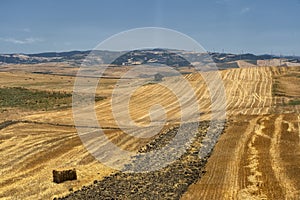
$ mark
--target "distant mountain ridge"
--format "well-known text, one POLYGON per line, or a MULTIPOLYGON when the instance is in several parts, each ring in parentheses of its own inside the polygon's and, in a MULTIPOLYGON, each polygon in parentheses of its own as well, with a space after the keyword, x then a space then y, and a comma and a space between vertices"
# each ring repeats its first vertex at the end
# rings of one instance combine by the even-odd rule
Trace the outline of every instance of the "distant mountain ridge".
MULTIPOLYGON (((157 63, 169 65, 174 66, 185 66, 189 65, 189 62, 176 54, 176 52, 183 52, 179 50, 151 49, 146 50, 136 50, 128 52, 101 51, 97 50, 93 52, 94 56, 98 56, 103 62, 107 64, 122 65, 134 65, 150 63, 157 63), (112 62, 113 58, 117 58, 112 62)), ((57 52, 50 52, 31 54, 0 54, 0 64, 33 64, 53 62, 66 62, 71 63, 75 65, 80 65, 87 56, 93 51, 90 50, 85 51, 79 51, 57 52)), ((204 60, 208 58, 212 59, 217 65, 221 66, 222 64, 226 65, 230 65, 234 67, 236 61, 244 60, 252 64, 256 65, 258 60, 284 59, 289 62, 296 63, 300 63, 300 56, 283 56, 281 57, 267 54, 263 55, 256 55, 248 53, 244 54, 218 53, 214 53, 208 52, 206 55, 194 52, 184 52, 185 57, 190 58, 187 60, 191 61, 199 59, 199 56, 202 56, 204 60)))
MULTIPOLYGON (((52 62, 70 62, 76 64, 81 64, 81 62, 91 53, 91 49, 87 51, 79 51, 57 52, 49 52, 33 54, 0 54, 0 63, 3 64, 34 64, 52 62)), ((96 52, 102 57, 109 57, 115 54, 117 52, 103 51, 94 51, 96 52)))

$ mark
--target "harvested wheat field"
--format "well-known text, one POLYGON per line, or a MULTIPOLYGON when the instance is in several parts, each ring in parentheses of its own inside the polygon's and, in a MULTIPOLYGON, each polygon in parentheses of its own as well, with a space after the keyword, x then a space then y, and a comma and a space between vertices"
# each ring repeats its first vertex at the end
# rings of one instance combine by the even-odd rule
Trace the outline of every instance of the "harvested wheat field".
MULTIPOLYGON (((178 182, 178 187, 183 188, 180 194, 172 195, 177 198, 188 199, 297 199, 300 194, 300 169, 299 165, 300 147, 300 130, 299 99, 300 67, 248 67, 221 71, 226 95, 226 106, 227 122, 226 127, 210 157, 207 161, 191 160, 199 165, 198 171, 191 175, 192 179, 188 179, 186 183, 178 182)), ((13 92, 20 91, 19 87, 25 88, 27 92, 38 90, 42 92, 38 99, 39 106, 28 110, 26 102, 18 102, 20 106, 11 105, 1 108, 0 119, 0 151, 4 158, 0 162, 0 199, 51 199, 65 196, 70 193, 76 196, 73 192, 85 186, 95 184, 101 185, 101 181, 131 179, 126 175, 117 174, 114 179, 104 178, 114 175, 116 171, 95 160, 84 147, 75 129, 69 95, 72 90, 74 78, 70 76, 1 72, 1 88, 10 88, 13 92), (78 180, 57 184, 52 182, 52 169, 71 169, 76 167, 78 180), (56 100, 51 101, 54 94, 56 100)), ((130 98, 129 110, 130 116, 136 123, 142 126, 150 124, 149 110, 152 106, 158 103, 165 108, 166 122, 161 132, 165 132, 180 123, 180 106, 189 106, 188 100, 184 105, 179 105, 175 95, 169 89, 158 84, 147 84, 136 90, 130 98)), ((113 117, 110 95, 118 80, 112 79, 102 79, 98 86, 96 94, 99 98, 95 105, 96 113, 99 121, 109 139, 120 148, 135 152, 155 141, 155 137, 144 139, 137 139, 126 134, 118 127, 130 129, 130 124, 122 123, 117 124, 113 117)), ((201 117, 192 119, 193 110, 189 123, 211 119, 210 106, 210 94, 202 77, 197 74, 189 74, 184 76, 194 88, 198 104, 201 109, 201 117)), ((163 79, 167 84, 176 83, 176 77, 170 77, 163 79)), ((134 87, 136 81, 128 81, 127 87, 134 87)), ((168 172, 167 177, 175 173, 177 168, 171 169, 172 173, 168 172)), ((190 159, 187 154, 188 159, 182 162, 188 163, 190 159)), ((137 186, 144 182, 134 182, 137 186)), ((190 166, 179 164, 175 166, 190 166)))
POLYGON ((300 169, 299 165, 300 151, 300 141, 299 86, 299 67, 293 68, 262 68, 250 69, 247 74, 241 77, 244 69, 238 70, 241 74, 236 77, 239 87, 233 92, 240 92, 240 98, 234 97, 236 100, 229 103, 238 102, 229 111, 229 119, 228 126, 219 140, 205 168, 206 172, 202 178, 190 186, 186 193, 183 195, 182 199, 300 199, 300 169), (252 71, 256 75, 248 73, 252 71), (259 82, 256 78, 260 78, 259 82))
POLYGON ((299 175, 300 171, 299 164, 299 115, 295 114, 266 114, 268 115, 237 116, 232 118, 229 126, 219 140, 206 166, 206 173, 201 179, 191 186, 185 194, 182 199, 299 199, 300 183, 299 175))

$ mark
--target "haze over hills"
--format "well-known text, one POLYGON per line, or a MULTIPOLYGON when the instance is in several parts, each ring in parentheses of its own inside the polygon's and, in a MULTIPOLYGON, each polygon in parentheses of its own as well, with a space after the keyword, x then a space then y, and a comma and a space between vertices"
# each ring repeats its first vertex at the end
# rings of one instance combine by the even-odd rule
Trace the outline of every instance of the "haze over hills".
POLYGON ((193 61, 199 60, 203 61, 207 59, 212 60, 216 63, 219 69, 243 67, 247 65, 251 66, 253 65, 262 66, 267 64, 263 62, 268 62, 268 65, 279 66, 285 66, 293 65, 293 63, 300 63, 300 56, 280 56, 282 57, 267 54, 261 55, 255 55, 250 53, 240 54, 210 52, 206 53, 188 52, 178 50, 156 49, 147 49, 145 50, 136 50, 128 52, 104 51, 100 50, 92 51, 91 50, 85 51, 52 52, 39 53, 35 54, 0 54, 0 65, 11 64, 30 64, 53 63, 67 63, 73 66, 79 66, 87 56, 91 55, 95 58, 106 64, 123 65, 155 64, 166 64, 166 65, 179 67, 184 66, 188 66, 189 64, 186 59, 181 58, 177 55, 184 55, 193 65, 193 61), (242 60, 244 63, 237 62, 242 60))

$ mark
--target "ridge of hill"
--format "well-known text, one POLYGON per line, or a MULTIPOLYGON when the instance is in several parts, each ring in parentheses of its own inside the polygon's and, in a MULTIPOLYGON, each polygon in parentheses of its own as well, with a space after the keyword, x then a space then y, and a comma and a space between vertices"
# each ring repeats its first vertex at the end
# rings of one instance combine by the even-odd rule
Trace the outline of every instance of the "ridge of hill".
POLYGON ((240 54, 208 52, 206 53, 190 52, 179 50, 173 50, 156 48, 154 49, 150 49, 136 50, 128 52, 99 50, 74 51, 60 52, 48 52, 32 54, 25 54, 19 53, 9 54, 0 54, 0 65, 11 64, 30 64, 53 63, 67 63, 75 65, 80 65, 88 55, 89 56, 100 58, 104 64, 127 65, 136 65, 148 63, 157 63, 175 66, 188 66, 190 63, 178 56, 184 54, 187 59, 191 62, 199 60, 204 61, 208 59, 215 62, 219 68, 237 68, 238 64, 237 61, 242 60, 255 65, 260 65, 258 61, 270 61, 276 59, 281 59, 280 65, 284 65, 286 63, 300 63, 300 56, 276 56, 267 54, 261 55, 257 55, 249 53, 240 54))

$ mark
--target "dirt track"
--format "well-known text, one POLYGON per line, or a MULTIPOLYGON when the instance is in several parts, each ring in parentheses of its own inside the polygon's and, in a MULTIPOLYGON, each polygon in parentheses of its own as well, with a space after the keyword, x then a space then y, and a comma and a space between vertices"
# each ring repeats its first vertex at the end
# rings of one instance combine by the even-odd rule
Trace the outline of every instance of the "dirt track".
MULTIPOLYGON (((207 160, 207 157, 200 159, 198 155, 198 152, 201 147, 201 141, 207 130, 209 123, 207 122, 200 122, 198 130, 191 146, 181 158, 156 171, 152 171, 145 173, 130 173, 118 172, 107 177, 100 181, 96 181, 93 185, 84 188, 61 199, 112 199, 126 200, 129 199, 179 199, 181 195, 185 192, 188 186, 203 175, 204 172, 202 170, 207 160)), ((153 150, 157 150, 165 146, 166 143, 175 136, 178 130, 175 128, 168 131, 164 134, 161 134, 145 146, 140 149, 139 152, 149 152, 153 150)), ((141 156, 133 158, 133 162, 125 167, 140 168, 149 166, 149 158, 141 156)), ((167 154, 166 152, 162 155, 156 155, 150 158, 159 164, 161 159, 176 153, 176 149, 172 148, 167 154)), ((213 126, 215 131, 222 131, 223 127, 222 124, 216 122, 213 126)))

